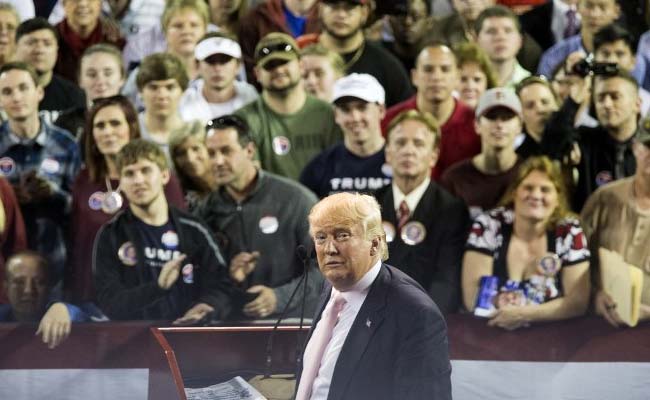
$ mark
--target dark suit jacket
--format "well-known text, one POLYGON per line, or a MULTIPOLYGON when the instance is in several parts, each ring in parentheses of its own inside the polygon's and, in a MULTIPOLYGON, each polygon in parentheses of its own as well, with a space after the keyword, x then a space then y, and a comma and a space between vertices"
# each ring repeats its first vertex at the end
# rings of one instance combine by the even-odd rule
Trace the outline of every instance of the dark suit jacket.
POLYGON ((551 28, 554 4, 552 0, 544 4, 537 6, 520 16, 520 19, 522 27, 540 46, 544 50, 546 50, 555 44, 555 38, 551 28))
MULTIPOLYGON (((426 236, 420 244, 408 245, 401 238, 399 232, 395 232, 395 238, 389 244, 389 258, 386 262, 397 266, 420 284, 429 294, 443 314, 457 311, 460 297, 460 273, 465 244, 470 225, 468 210, 463 201, 455 197, 432 181, 413 212, 410 220, 422 223, 426 230, 426 236)), ((396 228, 398 219, 395 212, 392 186, 388 185, 374 194, 382 209, 382 219, 396 228)))
MULTIPOLYGON (((416 282, 395 268, 382 263, 379 275, 372 284, 368 294, 346 338, 335 367, 329 392, 328 400, 451 400, 450 366, 446 324, 436 305, 416 282)), ((329 298, 331 287, 327 283, 309 337, 317 323, 329 298)))

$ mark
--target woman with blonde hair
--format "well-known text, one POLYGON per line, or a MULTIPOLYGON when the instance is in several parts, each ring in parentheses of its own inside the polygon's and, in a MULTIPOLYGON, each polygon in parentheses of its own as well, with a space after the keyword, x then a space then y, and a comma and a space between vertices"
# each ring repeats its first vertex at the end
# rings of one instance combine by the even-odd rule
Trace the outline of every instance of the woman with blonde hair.
POLYGON ((216 184, 213 178, 209 163, 207 148, 205 144, 205 132, 199 132, 197 133, 188 133, 174 137, 170 141, 170 153, 174 168, 178 177, 185 196, 185 200, 188 206, 188 211, 192 212, 199 203, 210 193, 216 188, 216 184))
POLYGON ((463 300, 466 308, 476 314, 489 317, 488 325, 511 330, 527 326, 532 322, 566 319, 584 314, 588 306, 590 289, 589 276, 589 252, 584 234, 578 220, 569 210, 565 187, 559 167, 545 156, 528 158, 520 167, 516 178, 510 185, 501 202, 501 206, 479 216, 474 220, 467 242, 462 268, 463 300), (486 300, 491 290, 499 291, 492 302, 486 300))

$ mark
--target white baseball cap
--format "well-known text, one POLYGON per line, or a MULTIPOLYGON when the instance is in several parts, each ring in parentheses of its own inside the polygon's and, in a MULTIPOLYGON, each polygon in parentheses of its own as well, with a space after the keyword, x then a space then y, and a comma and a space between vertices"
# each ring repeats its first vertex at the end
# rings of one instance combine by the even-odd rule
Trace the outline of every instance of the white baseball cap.
POLYGON ((370 103, 378 103, 383 105, 385 102, 385 90, 373 75, 365 74, 353 73, 339 79, 334 83, 333 92, 333 96, 332 103, 344 97, 352 97, 360 99, 370 103))
POLYGON ((215 54, 224 54, 237 59, 241 59, 242 53, 240 46, 237 42, 231 39, 223 37, 209 37, 199 42, 195 48, 194 54, 196 59, 200 61, 204 60, 208 57, 215 54))
POLYGON ((520 100, 512 89, 503 87, 498 87, 486 90, 479 99, 475 112, 476 119, 478 119, 491 109, 498 107, 504 107, 510 109, 522 119, 522 108, 520 100))

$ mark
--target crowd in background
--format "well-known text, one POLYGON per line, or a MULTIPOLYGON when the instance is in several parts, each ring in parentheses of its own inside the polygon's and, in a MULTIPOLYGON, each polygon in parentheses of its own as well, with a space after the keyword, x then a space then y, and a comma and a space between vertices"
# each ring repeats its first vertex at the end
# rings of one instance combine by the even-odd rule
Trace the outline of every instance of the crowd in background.
POLYGON ((141 319, 167 320, 182 325, 210 321, 312 316, 323 279, 311 254, 312 241, 306 216, 318 199, 343 190, 373 194, 381 206, 390 263, 414 278, 445 313, 470 312, 487 317, 490 325, 508 329, 595 313, 617 327, 623 320, 600 278, 599 248, 610 249, 644 272, 640 320, 650 319, 650 149, 650 3, 611 0, 33 0, 0 1, 0 321, 40 321, 38 331, 49 346, 56 346, 69 334, 72 322, 141 319), (479 301, 489 281, 494 283, 498 295, 486 311, 479 301))

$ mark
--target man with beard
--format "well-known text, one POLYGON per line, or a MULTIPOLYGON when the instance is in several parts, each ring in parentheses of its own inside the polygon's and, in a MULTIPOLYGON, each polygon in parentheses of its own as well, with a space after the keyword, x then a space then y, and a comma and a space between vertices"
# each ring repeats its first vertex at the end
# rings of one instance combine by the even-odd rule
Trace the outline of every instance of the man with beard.
POLYGON ((313 315, 322 281, 321 273, 312 264, 307 275, 308 282, 303 282, 304 265, 295 250, 299 245, 310 246, 307 218, 310 209, 316 202, 315 196, 298 183, 257 168, 254 159, 256 150, 249 130, 245 122, 237 116, 227 115, 211 121, 207 128, 206 144, 211 168, 218 189, 210 194, 197 214, 211 229, 224 252, 232 281, 241 289, 247 291, 249 297, 242 310, 244 316, 250 318, 277 318, 287 306, 287 316, 300 317, 303 296, 302 288, 289 305, 290 296, 298 286, 307 285, 309 294, 305 301, 305 315, 313 315))
POLYGON ((48 23, 46 19, 38 17, 25 21, 19 25, 16 34, 16 60, 26 62, 34 68, 39 76, 39 84, 43 87, 44 95, 39 105, 39 110, 46 110, 51 112, 51 121, 55 120, 61 111, 86 106, 84 93, 77 85, 52 72, 58 57, 58 35, 54 27, 48 23))
POLYGON ((458 84, 459 74, 456 57, 449 47, 443 44, 433 44, 422 49, 416 60, 416 65, 412 72, 413 85, 418 89, 416 95, 407 100, 392 107, 387 111, 386 116, 382 122, 382 129, 385 134, 387 127, 396 116, 405 110, 414 109, 431 114, 439 123, 441 134, 439 149, 440 153, 432 173, 433 180, 438 180, 446 169, 455 163, 478 154, 480 150, 480 141, 474 129, 474 112, 466 105, 454 98, 453 93, 458 84))
POLYGON ((254 51, 258 42, 265 36, 272 32, 282 32, 295 38, 305 34, 314 33, 320 31, 318 16, 317 0, 269 0, 265 1, 256 1, 240 21, 237 36, 241 45, 246 69, 247 78, 252 84, 257 80, 253 71, 257 58, 254 51))
POLYGON ((241 65, 241 49, 235 38, 220 32, 212 32, 205 35, 198 43, 195 49, 195 57, 198 61, 198 73, 202 77, 192 82, 181 98, 179 106, 181 117, 185 120, 199 119, 204 123, 223 115, 229 114, 258 98, 258 93, 253 86, 245 82, 236 81, 236 77, 241 65))
POLYGON ((323 31, 319 37, 320 43, 341 55, 346 63, 345 70, 349 73, 366 73, 374 76, 386 91, 386 105, 391 106, 408 98, 413 92, 406 71, 398 59, 380 45, 366 40, 363 33, 363 28, 370 12, 368 0, 325 0, 320 3, 320 15, 323 31))
POLYGON ((308 162, 321 151, 337 142, 341 136, 340 130, 336 124, 331 106, 327 103, 307 95, 302 82, 299 60, 299 49, 295 41, 288 35, 276 32, 265 36, 258 44, 255 51, 256 63, 255 72, 263 90, 260 98, 236 112, 248 125, 259 152, 258 156, 263 169, 284 176, 297 180, 301 171, 308 162))

